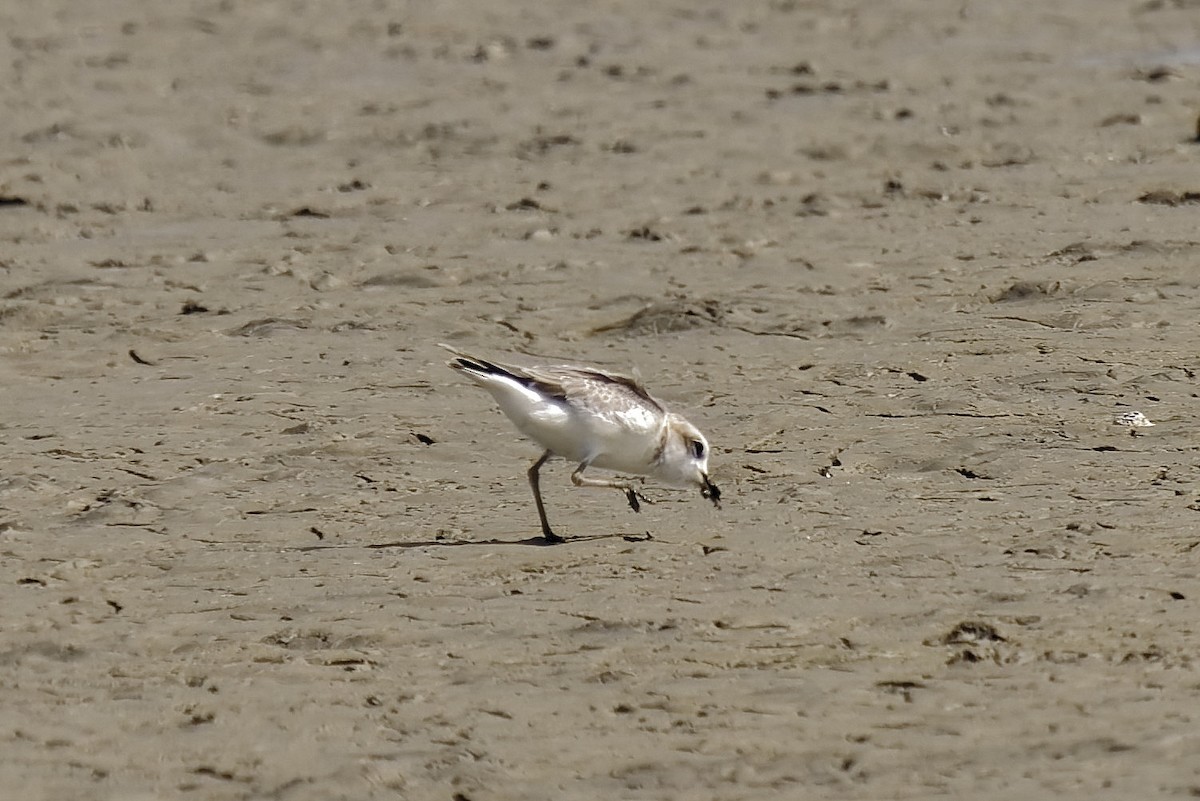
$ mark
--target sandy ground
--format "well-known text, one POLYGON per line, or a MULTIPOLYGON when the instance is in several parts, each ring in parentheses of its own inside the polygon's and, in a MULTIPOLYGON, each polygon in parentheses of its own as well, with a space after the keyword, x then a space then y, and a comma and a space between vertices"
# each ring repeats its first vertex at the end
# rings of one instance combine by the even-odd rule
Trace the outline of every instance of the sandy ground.
POLYGON ((1194 0, 686 2, 59 2, 0 8, 0 409, 0 785, 18 799, 619 799, 1188 797, 1200 794, 1200 510, 1197 381, 1200 11, 1194 0), (718 513, 695 494, 648 487, 653 504, 635 516, 616 493, 572 489, 563 463, 544 472, 549 514, 571 543, 541 548, 524 472, 538 449, 518 437, 486 396, 447 370, 439 340, 472 350, 639 369, 652 389, 707 431, 727 504, 718 513), (1158 423, 1132 437, 1112 416, 1134 409, 1158 423))

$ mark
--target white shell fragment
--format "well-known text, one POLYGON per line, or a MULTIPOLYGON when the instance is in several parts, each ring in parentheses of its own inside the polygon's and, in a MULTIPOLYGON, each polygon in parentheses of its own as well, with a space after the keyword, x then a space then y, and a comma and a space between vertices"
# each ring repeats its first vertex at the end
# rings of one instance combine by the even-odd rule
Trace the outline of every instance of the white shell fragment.
POLYGON ((1138 411, 1132 411, 1119 414, 1113 420, 1114 424, 1127 426, 1132 428, 1147 427, 1151 427, 1155 425, 1142 413, 1138 411))

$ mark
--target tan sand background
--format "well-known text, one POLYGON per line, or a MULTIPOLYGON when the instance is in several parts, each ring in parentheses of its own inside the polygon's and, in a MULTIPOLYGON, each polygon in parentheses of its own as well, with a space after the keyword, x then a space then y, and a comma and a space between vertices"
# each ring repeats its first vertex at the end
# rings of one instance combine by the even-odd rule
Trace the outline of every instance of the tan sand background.
POLYGON ((0 6, 0 646, 0 785, 9 799, 378 799, 1149 798, 1200 794, 1200 503, 1197 420, 1200 8, 1193 0, 632 2, 61 1, 0 6), (446 370, 439 340, 492 354, 638 368, 654 391, 707 431, 727 503, 719 513, 694 494, 647 487, 654 504, 635 516, 617 493, 574 490, 561 462, 543 474, 551 518, 572 543, 541 548, 524 472, 538 449, 519 438, 485 395, 446 370), (1112 416, 1133 409, 1159 424, 1132 437, 1112 416))

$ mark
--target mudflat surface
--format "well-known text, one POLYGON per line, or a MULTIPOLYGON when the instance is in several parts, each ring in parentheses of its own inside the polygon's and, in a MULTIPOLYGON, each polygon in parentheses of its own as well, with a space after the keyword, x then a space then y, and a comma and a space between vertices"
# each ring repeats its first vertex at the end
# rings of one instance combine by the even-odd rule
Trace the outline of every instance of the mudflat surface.
POLYGON ((0 787, 20 799, 619 799, 1188 797, 1200 793, 1197 379, 1200 17, 1194 1, 605 3, 112 2, 8 3, 0 13, 0 466, 0 787), (696 495, 648 487, 653 504, 634 516, 617 493, 572 489, 563 463, 543 472, 549 514, 571 543, 540 548, 524 470, 536 455, 481 392, 447 370, 439 340, 489 355, 637 368, 653 391, 707 432, 726 507, 718 513, 696 495), (1132 433, 1112 417, 1136 409, 1158 424, 1132 433))

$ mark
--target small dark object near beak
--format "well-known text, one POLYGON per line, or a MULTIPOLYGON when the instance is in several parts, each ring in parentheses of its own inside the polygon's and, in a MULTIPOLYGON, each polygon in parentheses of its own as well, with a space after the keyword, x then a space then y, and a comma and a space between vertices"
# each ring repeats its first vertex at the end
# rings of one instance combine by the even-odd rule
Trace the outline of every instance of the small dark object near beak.
POLYGON ((702 497, 710 500, 717 509, 721 509, 720 498, 721 494, 719 488, 709 480, 707 476, 704 476, 701 491, 702 497))

